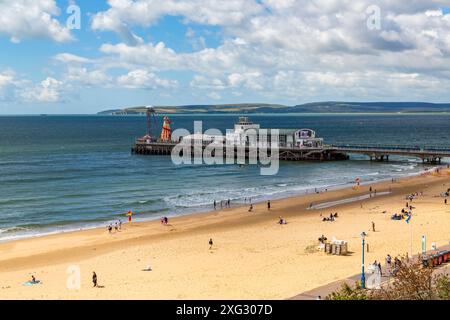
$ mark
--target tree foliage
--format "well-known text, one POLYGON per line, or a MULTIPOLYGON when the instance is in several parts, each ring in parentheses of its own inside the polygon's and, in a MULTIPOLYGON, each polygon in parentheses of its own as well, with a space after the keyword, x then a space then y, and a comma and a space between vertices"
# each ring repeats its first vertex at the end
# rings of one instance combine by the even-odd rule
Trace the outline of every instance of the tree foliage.
POLYGON ((448 275, 442 273, 435 276, 433 268, 423 266, 420 258, 412 260, 405 258, 401 259, 401 263, 396 268, 395 276, 387 283, 382 284, 381 289, 373 290, 362 289, 360 283, 356 283, 354 287, 345 284, 337 291, 330 294, 326 299, 333 300, 435 300, 450 300, 450 280, 448 275))
POLYGON ((346 283, 344 283, 338 291, 332 293, 328 296, 325 298, 328 300, 368 300, 367 290, 362 289, 361 284, 360 282, 356 282, 355 286, 353 287, 350 286, 346 283))

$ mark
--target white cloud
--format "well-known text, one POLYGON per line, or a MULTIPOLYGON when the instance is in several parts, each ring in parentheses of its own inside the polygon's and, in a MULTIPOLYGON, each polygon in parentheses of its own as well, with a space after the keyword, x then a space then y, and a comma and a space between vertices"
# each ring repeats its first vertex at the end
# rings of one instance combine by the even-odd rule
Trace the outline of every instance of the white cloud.
POLYGON ((60 11, 54 0, 2 0, 0 3, 0 33, 10 37, 11 42, 18 43, 27 38, 46 38, 58 42, 65 42, 73 39, 69 29, 59 23, 54 17, 59 15, 60 11))
POLYGON ((136 46, 130 46, 123 43, 115 45, 109 44, 105 44, 100 47, 100 51, 113 57, 112 58, 104 62, 110 64, 113 66, 117 66, 117 64, 130 67, 138 65, 142 65, 150 67, 153 70, 163 70, 176 69, 180 68, 180 58, 173 49, 167 48, 163 42, 160 42, 155 45, 150 43, 136 46))
POLYGON ((207 98, 208 97, 215 100, 219 100, 221 99, 221 95, 216 92, 211 92, 207 94, 207 98))
POLYGON ((148 72, 147 70, 138 69, 136 70, 131 70, 128 74, 117 77, 117 83, 121 86, 128 88, 137 89, 149 89, 166 88, 164 89, 172 88, 177 86, 177 81, 167 79, 159 78, 156 74, 148 72))
POLYGON ((60 101, 61 95, 62 85, 63 83, 51 77, 47 77, 46 79, 42 81, 38 84, 31 88, 22 91, 21 96, 25 101, 38 102, 56 102, 60 101))
POLYGON ((9 85, 13 82, 14 77, 14 73, 10 71, 5 71, 1 73, 0 74, 0 89, 5 87, 9 85))
POLYGON ((85 64, 91 63, 94 61, 93 60, 83 57, 68 53, 61 53, 54 56, 53 59, 59 62, 70 64, 70 63, 85 64))
POLYGON ((211 90, 222 90, 227 88, 227 84, 225 83, 221 80, 217 78, 215 78, 211 79, 204 76, 199 75, 195 75, 193 79, 190 83, 190 86, 194 88, 206 89, 211 90))
POLYGON ((17 82, 15 73, 11 70, 8 70, 0 72, 0 101, 2 101, 11 100, 14 94, 14 91, 17 86, 17 82))
POLYGON ((127 0, 109 0, 110 9, 98 13, 93 17, 91 26, 95 30, 107 30, 115 32, 127 39, 129 44, 136 44, 133 38, 138 37, 130 31, 129 26, 149 26, 156 23, 159 18, 165 15, 182 16, 189 21, 202 24, 215 25, 239 25, 246 21, 249 17, 262 11, 262 7, 252 0, 217 0, 213 1, 205 0, 191 0, 187 1, 171 0, 139 0, 135 1, 127 0))
POLYGON ((450 99, 450 70, 450 15, 444 15, 440 8, 446 1, 393 1, 383 0, 377 1, 381 14, 381 30, 370 30, 367 26, 367 8, 374 3, 370 0, 303 0, 226 0, 218 1, 196 0, 165 0, 109 0, 109 9, 93 15, 91 28, 98 31, 114 31, 123 39, 118 43, 105 43, 100 46, 98 58, 86 58, 66 52, 55 56, 53 60, 65 66, 59 89, 70 86, 75 90, 80 86, 94 86, 122 87, 132 89, 169 89, 183 85, 193 97, 207 97, 214 99, 237 96, 255 98, 297 102, 316 100, 345 99, 384 100, 388 99, 401 100, 416 98, 422 100, 439 100, 450 99), (147 42, 135 34, 135 27, 146 27, 158 24, 158 20, 167 15, 182 17, 187 25, 186 40, 192 44, 193 52, 179 52, 164 42, 147 42), (206 47, 205 34, 191 28, 190 22, 205 25, 205 30, 212 25, 220 27, 222 42, 216 47, 206 47), (189 79, 178 82, 160 76, 168 71, 193 75, 189 79), (117 76, 118 69, 125 74, 117 76))
POLYGON ((0 71, 0 102, 8 101, 9 102, 58 102, 60 99, 60 95, 62 88, 62 82, 50 77, 36 84, 26 79, 22 79, 17 76, 15 72, 11 70, 0 71))
POLYGON ((101 87, 102 86, 106 87, 111 85, 112 77, 106 74, 103 70, 95 69, 91 71, 84 67, 77 67, 69 66, 67 72, 65 76, 65 82, 70 83, 74 83, 79 84, 90 87, 93 86, 93 87, 97 86, 101 87))

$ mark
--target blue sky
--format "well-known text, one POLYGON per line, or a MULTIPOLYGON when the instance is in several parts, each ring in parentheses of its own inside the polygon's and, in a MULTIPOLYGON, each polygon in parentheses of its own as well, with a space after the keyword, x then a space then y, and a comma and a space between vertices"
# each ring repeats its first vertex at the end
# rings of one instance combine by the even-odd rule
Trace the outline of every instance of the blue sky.
POLYGON ((111 108, 139 105, 174 105, 220 103, 261 102, 293 105, 308 102, 332 100, 363 101, 418 101, 449 102, 450 28, 450 8, 437 2, 419 1, 409 4, 403 1, 383 1, 374 9, 372 1, 360 0, 349 3, 320 0, 218 0, 213 2, 205 0, 127 0, 103 1, 5 0, 0 2, 0 114, 67 113, 91 113, 111 108), (81 29, 68 29, 66 23, 69 16, 66 11, 71 4, 80 7, 81 29))

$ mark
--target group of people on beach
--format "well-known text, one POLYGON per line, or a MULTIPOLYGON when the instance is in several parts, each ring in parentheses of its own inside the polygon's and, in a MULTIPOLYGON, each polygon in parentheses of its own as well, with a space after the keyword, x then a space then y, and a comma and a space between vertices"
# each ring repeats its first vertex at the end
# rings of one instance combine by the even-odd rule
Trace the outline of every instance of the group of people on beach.
MULTIPOLYGON (((220 209, 226 208, 230 208, 231 206, 231 200, 229 199, 225 200, 221 200, 219 203, 220 205, 220 209)), ((215 199, 213 202, 214 211, 215 210, 217 209, 217 203, 215 199)))
POLYGON ((333 213, 330 213, 329 217, 323 217, 322 221, 328 221, 332 222, 335 221, 338 216, 338 214, 336 211, 333 215, 333 213))
POLYGON ((119 220, 113 223, 110 223, 107 228, 108 232, 111 233, 112 233, 113 227, 115 231, 115 232, 119 232, 121 230, 122 222, 120 219, 119 220))
MULTIPOLYGON (((269 210, 270 212, 271 208, 271 202, 269 199, 267 202, 267 210, 269 210)), ((252 212, 253 210, 253 205, 251 202, 248 210, 248 212, 252 212)))
POLYGON ((400 214, 395 213, 391 216, 391 220, 401 220, 410 218, 412 215, 412 210, 416 208, 412 205, 413 200, 418 198, 418 197, 423 195, 423 192, 416 192, 406 196, 405 198, 407 201, 405 204, 405 208, 402 209, 400 214))
POLYGON ((395 276, 402 262, 401 261, 398 257, 395 257, 393 263, 392 261, 392 257, 388 254, 385 259, 387 272, 390 274, 395 276))
MULTIPOLYGON (((394 276, 397 274, 398 270, 402 263, 400 259, 396 256, 392 262, 392 258, 390 254, 388 254, 385 259, 385 270, 389 276, 390 275, 394 276)), ((379 273, 381 277, 382 275, 383 277, 383 272, 381 262, 377 262, 377 260, 375 260, 370 266, 373 271, 379 273)))

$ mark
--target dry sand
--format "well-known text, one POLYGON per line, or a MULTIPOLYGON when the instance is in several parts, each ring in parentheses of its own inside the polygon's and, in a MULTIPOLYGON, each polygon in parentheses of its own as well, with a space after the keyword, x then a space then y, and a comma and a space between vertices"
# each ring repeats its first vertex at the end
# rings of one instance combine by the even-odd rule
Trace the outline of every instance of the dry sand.
POLYGON ((358 273, 361 266, 361 241, 359 236, 362 231, 366 231, 369 248, 366 261, 381 260, 389 253, 393 256, 406 253, 410 246, 410 228, 405 221, 390 221, 390 215, 401 210, 405 204, 405 195, 422 191, 423 195, 412 203, 415 207, 412 221, 414 253, 421 251, 421 235, 427 235, 428 248, 433 241, 439 246, 450 243, 450 204, 445 207, 443 197, 435 197, 450 187, 450 172, 445 171, 439 176, 431 174, 408 178, 394 182, 383 182, 370 185, 380 193, 391 189, 392 193, 322 209, 307 210, 311 202, 316 204, 367 195, 369 186, 361 186, 357 189, 350 188, 272 201, 272 209, 268 211, 265 203, 255 204, 253 213, 248 212, 248 207, 239 207, 203 214, 197 214, 170 219, 168 226, 161 225, 159 221, 124 224, 121 232, 110 234, 103 228, 0 243, 0 299, 285 299, 321 285, 358 273), (316 251, 320 234, 349 241, 349 256, 335 256, 316 251), (69 271, 80 269, 81 289, 70 288, 71 280, 77 278, 69 271), (337 211, 340 217, 334 222, 322 222, 321 214, 326 216, 337 211), (24 282, 30 279, 31 275, 42 281, 40 285, 24 286, 24 282), (100 288, 92 288, 91 277, 93 271, 97 272, 100 288), (280 215, 289 223, 281 226, 277 222, 280 215), (213 249, 209 250, 208 242, 211 237, 214 241, 213 249), (371 221, 376 223, 376 232, 371 231, 371 221), (140 271, 150 264, 153 271, 140 271))

